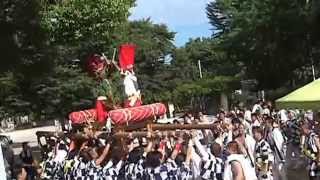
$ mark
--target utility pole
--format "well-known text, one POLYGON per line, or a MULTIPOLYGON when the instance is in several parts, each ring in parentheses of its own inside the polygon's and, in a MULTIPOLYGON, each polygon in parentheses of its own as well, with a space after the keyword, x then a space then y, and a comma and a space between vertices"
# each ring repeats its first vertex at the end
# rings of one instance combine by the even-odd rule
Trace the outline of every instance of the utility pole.
POLYGON ((310 34, 309 32, 307 35, 308 47, 309 55, 308 53, 311 63, 311 68, 312 72, 313 80, 316 80, 315 71, 314 63, 313 58, 313 48, 310 41, 311 41, 310 34))
POLYGON ((200 77, 202 80, 203 75, 202 77, 202 74, 201 61, 199 59, 198 61, 198 65, 200 77))
POLYGON ((312 64, 312 68, 313 80, 316 80, 315 74, 315 70, 313 62, 312 64))
POLYGON ((311 61, 311 65, 312 71, 313 80, 316 80, 315 70, 313 56, 313 47, 311 47, 310 57, 311 61))

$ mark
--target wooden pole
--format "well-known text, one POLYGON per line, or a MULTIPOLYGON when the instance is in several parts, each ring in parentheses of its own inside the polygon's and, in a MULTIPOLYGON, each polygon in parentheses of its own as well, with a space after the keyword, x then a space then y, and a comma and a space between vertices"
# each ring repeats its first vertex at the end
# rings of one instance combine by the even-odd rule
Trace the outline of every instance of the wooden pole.
POLYGON ((178 130, 176 129, 184 130, 201 129, 213 129, 217 126, 213 124, 151 124, 151 129, 155 131, 158 130, 162 131, 171 130, 178 130))
MULTIPOLYGON (((149 131, 153 132, 156 131, 163 131, 182 130, 195 130, 208 129, 212 129, 216 128, 216 126, 212 124, 182 124, 184 125, 178 124, 149 124, 148 127, 149 131)), ((130 136, 135 137, 143 137, 147 136, 148 131, 141 131, 127 132, 121 131, 123 132, 117 132, 112 136, 117 137, 128 137, 130 136)), ((156 133, 152 133, 153 136, 156 133)))
MULTIPOLYGON (((135 137, 143 137, 147 136, 148 131, 152 132, 157 131, 162 131, 183 130, 190 130, 215 129, 217 125, 211 124, 148 124, 147 126, 147 130, 141 131, 137 131, 127 132, 124 130, 120 130, 112 135, 112 136, 117 137, 122 137, 120 138, 129 137, 130 134, 131 135, 135 137)), ((37 136, 56 136, 61 137, 65 136, 72 137, 81 137, 84 135, 80 134, 65 134, 62 132, 58 133, 47 131, 40 131, 36 132, 37 136)), ((104 138, 110 134, 101 131, 97 131, 99 132, 96 132, 98 137, 100 138, 104 138)))

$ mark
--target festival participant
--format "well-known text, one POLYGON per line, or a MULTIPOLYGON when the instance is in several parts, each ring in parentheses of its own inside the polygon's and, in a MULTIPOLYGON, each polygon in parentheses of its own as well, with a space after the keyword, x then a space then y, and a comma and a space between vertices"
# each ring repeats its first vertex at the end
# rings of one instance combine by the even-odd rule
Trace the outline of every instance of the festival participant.
POLYGON ((266 120, 266 126, 265 130, 266 134, 266 139, 268 143, 269 143, 271 148, 274 153, 275 159, 275 161, 272 168, 273 176, 275 180, 280 179, 285 179, 284 172, 285 152, 285 141, 278 123, 272 117, 268 117, 266 120))
POLYGON ((30 180, 36 179, 37 173, 34 164, 35 163, 34 160, 30 146, 29 147, 28 142, 24 142, 23 144, 22 142, 22 151, 19 156, 20 156, 21 159, 25 170, 26 170, 27 174, 27 179, 30 180))
POLYGON ((238 117, 241 122, 241 123, 244 127, 245 131, 245 135, 246 134, 252 135, 251 130, 251 112, 250 110, 246 110, 246 107, 245 110, 241 110, 240 113, 239 115, 238 113, 238 117))
POLYGON ((301 144, 300 142, 302 137, 301 135, 300 126, 300 122, 297 118, 295 113, 291 110, 287 112, 288 114, 288 119, 284 128, 284 130, 285 134, 288 139, 286 155, 288 166, 292 168, 293 169, 299 169, 301 162, 300 164, 301 160, 300 154, 301 156, 301 152, 300 148, 301 144))
POLYGON ((134 73, 133 70, 129 71, 129 70, 124 71, 126 72, 122 72, 123 78, 123 82, 125 90, 125 94, 126 94, 128 98, 126 102, 125 103, 125 107, 134 107, 142 105, 140 91, 138 85, 137 78, 134 73))
POLYGON ((144 153, 144 148, 139 146, 139 143, 138 146, 133 147, 133 149, 129 152, 127 162, 125 166, 125 178, 128 180, 133 180, 142 179, 144 168, 144 159, 145 159, 143 155, 144 153))
POLYGON ((250 164, 245 158, 243 154, 241 154, 238 143, 236 141, 233 141, 229 142, 226 148, 226 149, 229 154, 225 163, 225 166, 223 179, 226 180, 257 180, 257 178, 254 169, 250 164))
POLYGON ((222 122, 226 122, 225 111, 222 109, 221 108, 217 116, 218 117, 218 121, 222 122))
POLYGON ((251 128, 256 127, 260 127, 261 125, 261 121, 259 117, 260 114, 256 113, 252 113, 251 116, 251 120, 252 120, 251 124, 251 128))
POLYGON ((303 152, 305 156, 309 159, 309 179, 311 180, 315 180, 320 178, 320 166, 319 168, 320 160, 320 144, 318 135, 313 132, 312 129, 312 125, 308 122, 304 122, 301 126, 301 130, 303 134, 306 138, 304 143, 303 146, 303 152))
POLYGON ((193 144, 192 140, 189 139, 187 150, 187 152, 186 153, 182 152, 183 140, 181 137, 179 141, 176 143, 170 158, 168 158, 167 163, 170 168, 171 166, 171 169, 176 169, 176 173, 173 171, 170 172, 175 174, 171 174, 171 178, 169 179, 183 180, 187 180, 192 178, 193 173, 191 170, 192 152, 194 152, 193 144))
MULTIPOLYGON (((145 160, 148 153, 151 152, 154 144, 151 138, 151 134, 149 131, 147 135, 148 142, 144 142, 140 141, 136 138, 132 140, 129 144, 129 148, 128 146, 129 152, 127 162, 125 165, 125 179, 130 180, 136 180, 141 179, 143 178, 144 170, 145 166, 144 165, 145 160)), ((130 134, 129 136, 131 140, 132 139, 130 134)))
POLYGON ((268 104, 264 103, 263 106, 263 113, 262 114, 269 116, 271 116, 271 112, 269 107, 268 104))
POLYGON ((21 166, 15 168, 19 169, 18 170, 16 178, 16 180, 27 180, 27 173, 24 167, 19 167, 21 166))
POLYGON ((252 113, 262 114, 263 112, 263 107, 262 107, 263 105, 263 101, 262 100, 258 100, 254 105, 252 109, 252 113))
MULTIPOLYGON (((222 159, 222 151, 221 146, 217 143, 213 143, 210 148, 211 152, 210 154, 208 151, 208 159, 203 159, 203 164, 201 174, 200 174, 202 179, 205 180, 223 180, 224 162, 222 159)), ((197 143, 199 148, 199 143, 197 143)))
POLYGON ((191 112, 189 112, 185 114, 184 117, 184 124, 192 124, 193 123, 195 119, 191 112))
POLYGON ((255 158, 257 174, 259 180, 268 179, 268 180, 272 180, 273 179, 271 169, 272 171, 272 167, 274 160, 274 158, 273 153, 267 141, 265 140, 264 139, 263 134, 264 136, 263 129, 259 127, 254 127, 253 130, 254 139, 256 140, 255 151, 255 158))
POLYGON ((253 168, 255 167, 255 160, 254 156, 255 146, 256 142, 253 137, 248 134, 245 133, 245 129, 243 124, 240 124, 238 129, 239 133, 237 137, 235 139, 236 142, 238 142, 241 152, 246 155, 246 158, 250 163, 253 168))

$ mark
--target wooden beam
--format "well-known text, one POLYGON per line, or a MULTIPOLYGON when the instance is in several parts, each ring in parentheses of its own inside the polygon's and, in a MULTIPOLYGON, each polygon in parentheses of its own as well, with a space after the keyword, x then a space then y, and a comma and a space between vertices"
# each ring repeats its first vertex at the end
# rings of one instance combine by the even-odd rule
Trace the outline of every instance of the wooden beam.
POLYGON ((183 130, 201 129, 213 129, 217 126, 213 124, 150 124, 151 127, 150 128, 154 131, 159 130, 159 131, 176 130, 178 129, 183 130))

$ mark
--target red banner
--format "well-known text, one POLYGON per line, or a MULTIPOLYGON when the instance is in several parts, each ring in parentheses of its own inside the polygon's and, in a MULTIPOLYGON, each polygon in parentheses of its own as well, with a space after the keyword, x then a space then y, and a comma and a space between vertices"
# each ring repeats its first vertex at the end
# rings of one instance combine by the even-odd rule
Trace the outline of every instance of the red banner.
POLYGON ((120 54, 119 58, 120 68, 123 70, 130 70, 132 69, 134 65, 135 51, 136 46, 132 44, 124 44, 120 46, 120 54))

